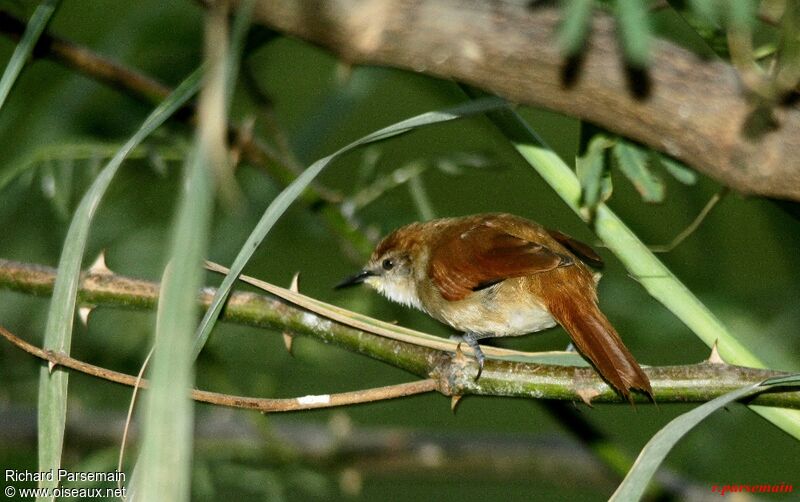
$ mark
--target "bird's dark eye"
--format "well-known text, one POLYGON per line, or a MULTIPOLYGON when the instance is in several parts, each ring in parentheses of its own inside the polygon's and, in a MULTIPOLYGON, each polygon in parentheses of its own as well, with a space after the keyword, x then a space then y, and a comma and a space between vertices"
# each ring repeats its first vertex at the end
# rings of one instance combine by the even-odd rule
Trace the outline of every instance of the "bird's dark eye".
POLYGON ((383 269, 388 271, 394 268, 395 264, 393 260, 386 258, 388 259, 383 260, 382 265, 383 269))

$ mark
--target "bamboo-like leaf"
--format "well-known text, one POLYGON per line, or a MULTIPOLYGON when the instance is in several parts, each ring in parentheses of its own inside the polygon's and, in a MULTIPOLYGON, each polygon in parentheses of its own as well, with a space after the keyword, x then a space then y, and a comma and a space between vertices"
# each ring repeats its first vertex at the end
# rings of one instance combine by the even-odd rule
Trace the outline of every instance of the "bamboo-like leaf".
POLYGON ((649 17, 647 11, 647 3, 640 0, 617 0, 617 18, 619 25, 619 32, 621 39, 621 43, 627 59, 630 64, 636 67, 645 67, 649 61, 651 40, 652 36, 649 17))
MULTIPOLYGON (((95 142, 77 143, 69 142, 43 145, 22 161, 11 165, 3 169, 0 173, 0 191, 17 179, 40 170, 49 169, 56 176, 54 166, 65 163, 73 163, 84 168, 83 177, 95 177, 104 163, 108 161, 122 148, 122 144, 95 142)), ((129 152, 125 159, 147 159, 152 164, 162 164, 166 161, 184 160, 185 154, 181 149, 171 146, 150 145, 138 147, 129 152)), ((160 173, 166 170, 159 166, 160 173)))
POLYGON ((193 352, 196 357, 202 349, 218 317, 236 279, 242 271, 244 267, 278 219, 319 173, 332 163, 337 157, 360 146, 393 137, 427 125, 431 125, 506 107, 505 101, 496 98, 487 98, 478 100, 440 111, 425 113, 376 131, 353 142, 332 154, 315 162, 273 200, 249 236, 233 263, 229 272, 218 289, 199 327, 193 352))
POLYGON ((767 380, 763 382, 746 386, 716 398, 674 419, 651 438, 645 446, 627 475, 609 500, 613 502, 640 500, 658 468, 671 450, 684 436, 712 413, 742 398, 779 386, 799 385, 800 375, 791 375, 767 380))
MULTIPOLYGON (((198 115, 201 119, 196 132, 194 147, 185 167, 185 191, 181 196, 177 212, 168 264, 164 271, 158 307, 155 347, 152 369, 152 390, 147 397, 142 456, 134 469, 133 500, 189 500, 192 461, 193 405, 188 395, 193 383, 193 364, 192 343, 197 311, 196 292, 201 285, 203 276, 202 262, 206 252, 213 213, 214 185, 213 172, 219 174, 227 169, 226 131, 228 110, 232 97, 240 54, 253 3, 249 0, 235 18, 233 35, 229 40, 227 6, 211 7, 207 13, 205 47, 208 72, 205 76, 205 85, 199 100, 198 115)), ((220 190, 225 190, 224 183, 233 183, 232 172, 220 178, 220 190)))
POLYGON ((193 421, 193 406, 188 394, 193 382, 191 345, 197 311, 196 294, 202 283, 202 259, 206 248, 211 217, 213 195, 209 161, 198 140, 198 146, 187 161, 185 177, 185 191, 180 198, 168 265, 163 275, 156 327, 156 346, 152 367, 152 389, 147 395, 141 463, 141 479, 136 488, 137 500, 189 500, 190 474, 193 421))
MULTIPOLYGON (((125 144, 102 170, 82 199, 71 222, 59 262, 58 273, 54 287, 43 344, 45 349, 69 354, 81 264, 92 219, 103 195, 127 154, 156 129, 194 94, 199 87, 201 72, 197 71, 190 76, 152 112, 139 129, 125 144)), ((44 472, 60 467, 66 411, 68 373, 57 369, 51 374, 48 368, 41 368, 40 375, 38 418, 39 452, 39 471, 44 472)), ((54 482, 42 486, 56 486, 54 482)))
MULTIPOLYGON (((626 267, 631 277, 637 278, 650 295, 670 310, 710 347, 717 343, 720 355, 727 363, 760 368, 766 367, 765 363, 728 331, 718 318, 682 283, 670 271, 605 204, 599 204, 596 216, 592 223, 595 232, 626 267)), ((489 114, 490 119, 509 139, 520 154, 559 195, 572 210, 581 215, 580 201, 581 195, 580 183, 571 168, 552 150, 541 139, 515 111, 508 110, 489 114)), ((796 438, 800 440, 800 411, 750 405, 751 409, 796 438)))
POLYGON ((566 55, 573 55, 579 52, 583 47, 589 28, 594 0, 568 0, 565 4, 562 10, 562 21, 558 33, 558 41, 559 45, 566 55))
POLYGON ((618 141, 614 146, 612 150, 618 166, 621 171, 631 182, 642 197, 645 202, 662 202, 664 198, 664 186, 662 180, 658 178, 655 174, 651 172, 647 164, 647 154, 640 148, 624 141, 618 141))
POLYGON ((658 161, 665 169, 669 173, 678 181, 686 185, 694 185, 697 180, 697 175, 695 171, 679 162, 661 154, 657 154, 658 161))
POLYGON ((589 219, 593 218, 597 205, 608 200, 612 192, 612 183, 609 171, 606 166, 605 155, 606 150, 614 146, 614 141, 601 134, 597 134, 591 140, 584 156, 576 158, 576 173, 582 188, 582 197, 581 204, 584 216, 589 219))
POLYGON ((729 27, 736 29, 752 30, 756 21, 756 14, 759 2, 751 0, 738 0, 730 2, 725 2, 724 7, 727 7, 727 19, 729 27))
POLYGON ((421 176, 415 176, 409 180, 408 189, 413 202, 417 210, 419 217, 424 221, 431 220, 436 218, 436 212, 428 194, 421 176))
POLYGON ((44 0, 36 9, 27 24, 26 29, 21 38, 12 55, 0 81, 0 108, 1 110, 11 90, 41 35, 59 4, 61 0, 44 0))
POLYGON ((690 0, 691 7, 696 16, 700 16, 705 22, 713 24, 720 24, 721 17, 716 0, 690 0))

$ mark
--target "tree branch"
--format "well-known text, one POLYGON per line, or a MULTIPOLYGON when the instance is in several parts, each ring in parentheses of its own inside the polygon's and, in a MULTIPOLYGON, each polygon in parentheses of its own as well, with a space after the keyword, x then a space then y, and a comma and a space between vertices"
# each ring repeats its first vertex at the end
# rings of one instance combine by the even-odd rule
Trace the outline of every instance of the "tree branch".
MULTIPOLYGON (((430 392, 436 389, 436 381, 429 379, 421 381, 343 393, 305 396, 296 398, 273 399, 244 397, 193 389, 190 393, 191 398, 199 402, 234 408, 255 410, 267 413, 296 411, 343 406, 396 398, 430 392)), ((44 350, 26 342, 0 326, 0 335, 15 346, 32 355, 48 362, 51 370, 57 365, 112 382, 132 387, 149 388, 148 380, 89 364, 60 353, 44 350)))
MULTIPOLYGON (((592 368, 527 363, 494 359, 487 360, 483 375, 477 383, 473 379, 478 367, 473 359, 460 354, 391 339, 342 325, 267 296, 250 293, 233 293, 222 320, 258 327, 290 332, 319 339, 384 362, 424 378, 435 379, 438 392, 448 396, 472 394, 567 400, 585 400, 607 403, 626 403, 601 380, 592 368)), ((702 363, 693 365, 646 368, 657 403, 680 402, 703 402, 746 385, 787 373, 721 364, 702 363)), ((148 309, 156 307, 158 284, 108 273, 86 272, 82 279, 78 297, 83 304, 148 309)), ((55 278, 55 269, 5 260, 0 260, 0 287, 30 294, 50 295, 55 278)), ((748 401, 754 404, 800 408, 800 391, 786 392, 765 392, 748 401)), ((212 288, 205 288, 200 295, 200 303, 206 307, 213 296, 212 288)), ((637 402, 649 403, 645 396, 636 395, 637 402)))
POLYGON ((585 50, 578 60, 567 60, 558 50, 556 33, 560 20, 560 9, 551 6, 527 7, 518 2, 471 0, 259 0, 254 14, 256 21, 284 33, 321 45, 349 63, 386 65, 471 84, 518 103, 541 106, 588 121, 672 155, 739 192, 800 201, 800 109, 795 105, 778 106, 768 110, 757 108, 746 96, 734 67, 722 62, 705 60, 676 45, 661 40, 653 44, 651 64, 646 73, 626 70, 615 32, 614 19, 596 12, 585 50))

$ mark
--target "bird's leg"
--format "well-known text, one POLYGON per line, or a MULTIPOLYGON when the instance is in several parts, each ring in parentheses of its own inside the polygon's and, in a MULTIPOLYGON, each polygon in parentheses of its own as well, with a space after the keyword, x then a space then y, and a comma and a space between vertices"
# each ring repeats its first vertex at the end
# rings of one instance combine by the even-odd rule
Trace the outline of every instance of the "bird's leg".
POLYGON ((481 334, 473 332, 465 332, 463 335, 452 337, 458 340, 465 342, 472 349, 479 366, 479 370, 474 380, 477 381, 481 376, 483 369, 485 360, 485 356, 477 341, 481 339, 492 337, 492 334, 481 334))

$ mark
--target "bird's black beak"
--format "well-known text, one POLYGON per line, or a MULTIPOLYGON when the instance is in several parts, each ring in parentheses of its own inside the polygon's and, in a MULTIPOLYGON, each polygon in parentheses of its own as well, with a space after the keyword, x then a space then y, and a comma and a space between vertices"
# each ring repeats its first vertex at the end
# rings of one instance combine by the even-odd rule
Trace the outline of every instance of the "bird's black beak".
POLYGON ((377 275, 373 272, 368 270, 363 270, 358 273, 344 280, 335 286, 334 289, 338 290, 341 289, 354 286, 362 283, 369 277, 377 275))

